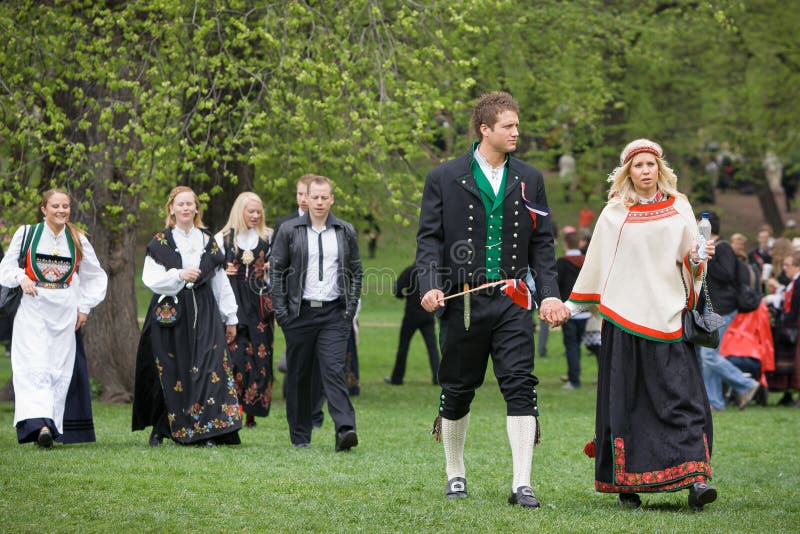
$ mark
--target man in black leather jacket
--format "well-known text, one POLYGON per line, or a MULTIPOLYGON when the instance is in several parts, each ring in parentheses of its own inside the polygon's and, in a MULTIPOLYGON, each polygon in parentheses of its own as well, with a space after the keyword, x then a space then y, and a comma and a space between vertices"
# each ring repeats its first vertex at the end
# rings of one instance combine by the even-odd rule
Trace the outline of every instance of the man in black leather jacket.
POLYGON ((348 450, 358 444, 353 406, 350 401, 344 375, 346 347, 352 321, 358 305, 362 281, 362 270, 356 231, 352 225, 333 216, 329 211, 334 202, 333 185, 327 177, 315 176, 308 182, 308 212, 302 216, 283 223, 275 237, 271 257, 272 299, 276 320, 283 330, 286 339, 287 367, 287 420, 289 424, 291 441, 296 448, 308 448, 311 440, 313 399, 311 393, 311 381, 314 364, 319 363, 324 391, 336 430, 335 451, 348 450))

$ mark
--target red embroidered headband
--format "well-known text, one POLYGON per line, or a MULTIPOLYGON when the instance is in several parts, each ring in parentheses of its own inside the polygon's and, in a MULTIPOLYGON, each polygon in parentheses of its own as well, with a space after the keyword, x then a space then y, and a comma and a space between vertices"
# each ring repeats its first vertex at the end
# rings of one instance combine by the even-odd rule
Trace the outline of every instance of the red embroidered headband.
POLYGON ((636 155, 643 152, 648 152, 653 154, 657 156, 657 157, 661 157, 662 155, 658 149, 654 147, 650 146, 641 146, 633 149, 629 151, 625 157, 623 164, 627 163, 629 161, 636 155))

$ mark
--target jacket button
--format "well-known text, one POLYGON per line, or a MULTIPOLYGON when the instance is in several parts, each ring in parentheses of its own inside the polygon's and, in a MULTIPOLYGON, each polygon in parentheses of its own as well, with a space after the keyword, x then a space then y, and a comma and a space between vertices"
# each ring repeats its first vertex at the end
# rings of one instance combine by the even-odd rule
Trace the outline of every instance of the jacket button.
POLYGON ((519 225, 518 221, 517 223, 516 221, 514 224, 515 227, 518 227, 519 225))
MULTIPOLYGON (((515 260, 516 259, 516 255, 512 255, 512 260, 515 260)), ((513 270, 513 267, 512 268, 513 270)))
POLYGON ((469 275, 467 276, 472 277, 473 273, 472 274, 471 272, 467 274, 469 275))
POLYGON ((517 232, 516 234, 515 232, 513 235, 514 238, 517 238, 518 236, 517 232))
POLYGON ((519 213, 520 212, 516 211, 515 210, 514 215, 518 215, 519 213))
POLYGON ((515 242, 512 246, 513 248, 517 248, 517 244, 515 242))
POLYGON ((473 205, 471 203, 469 206, 469 209, 473 209, 473 205))
POLYGON ((519 201, 515 201, 515 203, 513 204, 518 205, 519 203, 519 201))
POLYGON ((472 242, 472 238, 468 238, 469 239, 467 240, 470 244, 472 242))
POLYGON ((469 220, 472 221, 474 219, 473 216, 469 216, 469 220))

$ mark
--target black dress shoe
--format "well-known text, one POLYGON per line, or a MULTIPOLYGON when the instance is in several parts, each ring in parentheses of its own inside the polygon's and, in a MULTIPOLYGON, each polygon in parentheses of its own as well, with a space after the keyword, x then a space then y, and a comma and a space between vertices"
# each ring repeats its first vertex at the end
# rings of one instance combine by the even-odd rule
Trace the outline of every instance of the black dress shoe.
POLYGON ((153 428, 149 437, 149 445, 152 447, 156 447, 161 445, 163 441, 163 435, 155 428, 153 428))
POLYGON ((448 480, 445 493, 445 496, 450 499, 463 499, 468 497, 466 480, 462 477, 455 477, 448 480))
POLYGON ((384 377, 383 381, 387 384, 392 385, 402 385, 402 382, 396 382, 390 377, 384 377))
POLYGON ((617 503, 621 506, 633 508, 639 508, 641 505, 641 499, 639 495, 635 493, 620 493, 617 499, 617 503))
POLYGON ((41 429, 38 436, 37 441, 38 446, 45 448, 51 448, 53 444, 53 437, 49 429, 45 427, 41 429))
POLYGON ((697 482, 689 490, 688 503, 691 508, 698 511, 703 510, 705 504, 709 504, 715 501, 717 497, 717 492, 715 488, 704 483, 697 482))
POLYGON ((246 415, 245 423, 245 427, 248 428, 252 428, 256 427, 257 424, 254 416, 250 414, 246 415))
POLYGON ((351 429, 349 430, 345 430, 338 432, 336 436, 335 447, 335 452, 348 451, 354 446, 358 445, 358 438, 356 432, 351 429))
POLYGON ((523 507, 528 508, 540 508, 540 503, 529 486, 520 486, 515 492, 510 494, 508 500, 509 504, 518 504, 523 507))
POLYGON ((310 445, 311 444, 303 442, 305 443, 294 443, 293 446, 294 448, 301 449, 306 449, 310 448, 310 445))

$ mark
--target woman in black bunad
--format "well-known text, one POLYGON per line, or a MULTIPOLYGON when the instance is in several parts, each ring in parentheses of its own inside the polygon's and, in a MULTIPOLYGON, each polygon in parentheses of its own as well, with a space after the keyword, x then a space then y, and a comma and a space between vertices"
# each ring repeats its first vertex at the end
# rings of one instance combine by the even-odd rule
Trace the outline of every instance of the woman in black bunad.
POLYGON ((149 444, 157 447, 166 436, 180 444, 239 444, 240 415, 227 345, 235 340, 237 319, 236 301, 224 270, 224 256, 218 244, 203 226, 198 197, 189 187, 179 186, 171 190, 166 206, 166 229, 156 234, 148 245, 142 277, 144 284, 154 292, 143 326, 137 355, 132 427, 136 431, 152 426, 149 444))
POLYGON ((237 338, 229 346, 236 390, 240 407, 244 410, 246 427, 256 427, 255 416, 264 417, 269 415, 272 397, 274 318, 268 284, 268 262, 272 230, 265 226, 262 200, 253 192, 245 192, 240 194, 234 203, 227 223, 215 238, 225 257, 227 274, 238 304, 238 317, 237 338))
MULTIPOLYGON (((687 198, 677 190, 677 177, 664 161, 661 146, 644 138, 629 143, 621 153, 619 166, 609 175, 610 188, 608 202, 597 222, 583 266, 567 303, 574 312, 585 306, 596 305, 603 319, 598 376, 595 437, 585 451, 595 458, 595 490, 605 493, 617 493, 619 505, 637 507, 642 504, 638 493, 689 490, 688 505, 695 510, 716 500, 717 490, 706 483, 711 476, 712 419, 701 370, 693 345, 683 340, 681 316, 685 306, 695 306, 705 264, 698 255, 696 220, 687 198)), ((709 258, 715 253, 711 239, 704 248, 709 258)))
POLYGON ((88 375, 80 330, 88 319, 90 311, 105 298, 107 278, 85 233, 70 223, 71 205, 69 196, 61 190, 52 189, 43 194, 41 208, 45 222, 18 228, 0 267, 0 284, 9 287, 21 286, 23 294, 14 321, 11 354, 15 400, 14 422, 19 443, 34 442, 45 448, 51 447, 54 440, 65 443, 95 442, 89 391, 88 375), (24 261, 24 268, 19 265, 20 254, 24 261))

